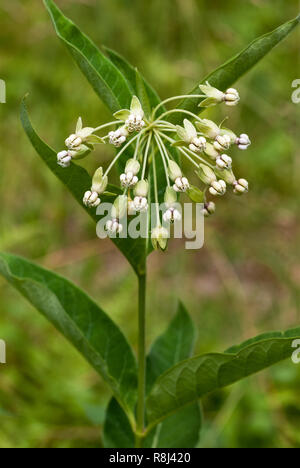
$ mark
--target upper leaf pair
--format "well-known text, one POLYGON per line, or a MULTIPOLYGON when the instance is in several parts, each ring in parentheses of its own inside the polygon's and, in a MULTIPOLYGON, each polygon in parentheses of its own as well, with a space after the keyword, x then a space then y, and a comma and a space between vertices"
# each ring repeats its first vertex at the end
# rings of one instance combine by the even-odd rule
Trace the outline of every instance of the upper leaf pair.
MULTIPOLYGON (((146 115, 150 115, 152 109, 161 102, 157 94, 134 67, 113 51, 106 49, 108 56, 107 58, 87 36, 81 32, 75 24, 63 15, 53 0, 44 0, 45 5, 51 17, 57 34, 69 50, 79 67, 98 95, 114 114, 123 120, 129 115, 121 109, 129 109, 133 95, 138 96, 146 115)), ((220 67, 208 77, 210 85, 215 86, 219 89, 224 90, 255 64, 291 31, 299 21, 299 17, 294 20, 284 24, 272 32, 256 40, 240 53, 220 67)), ((114 241, 139 275, 144 273, 147 254, 152 250, 151 243, 146 239, 134 239, 118 240, 114 241)), ((50 163, 51 169, 65 182, 72 193, 76 192, 76 198, 81 204, 82 196, 88 187, 87 183, 88 175, 81 169, 77 169, 72 166, 72 175, 63 175, 50 163), (71 186, 74 182, 73 174, 76 178, 77 184, 76 188, 71 186), (81 180, 80 175, 84 176, 81 180)), ((164 195, 164 169, 161 163, 157 166, 157 176, 159 199, 162 203, 164 195)), ((41 156, 49 161, 52 150, 39 140, 36 148, 41 156)), ((189 99, 182 102, 178 107, 197 112, 198 100, 189 99)), ((132 154, 130 146, 120 158, 119 165, 122 172, 126 161, 132 154)), ((32 129, 28 123, 28 118, 23 107, 22 116, 25 129, 32 141, 32 129)), ((175 118, 179 123, 182 118, 179 113, 175 118)), ((150 173, 149 179, 151 186, 153 178, 150 173)), ((161 107, 159 112, 163 112, 165 108, 161 107)), ((197 201, 202 197, 196 196, 197 201)), ((151 191, 153 200, 153 186, 151 191)), ((34 140, 38 139, 36 134, 34 140)))

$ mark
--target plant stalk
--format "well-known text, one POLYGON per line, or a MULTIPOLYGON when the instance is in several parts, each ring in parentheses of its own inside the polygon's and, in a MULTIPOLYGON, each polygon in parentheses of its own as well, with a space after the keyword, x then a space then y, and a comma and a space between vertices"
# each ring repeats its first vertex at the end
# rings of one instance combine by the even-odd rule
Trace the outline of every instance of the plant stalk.
POLYGON ((139 337, 138 338, 138 392, 137 415, 136 447, 137 448, 142 448, 142 444, 144 436, 145 420, 145 395, 146 373, 145 371, 146 365, 145 340, 146 336, 145 332, 146 320, 146 274, 144 274, 139 276, 138 280, 139 282, 139 299, 138 322, 139 337))

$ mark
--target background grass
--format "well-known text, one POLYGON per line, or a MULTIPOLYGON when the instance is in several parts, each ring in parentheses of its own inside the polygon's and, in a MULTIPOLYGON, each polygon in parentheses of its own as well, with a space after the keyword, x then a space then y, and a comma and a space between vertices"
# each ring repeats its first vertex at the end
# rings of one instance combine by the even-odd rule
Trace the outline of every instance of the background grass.
MULTIPOLYGON (((167 254, 155 253, 149 258, 148 344, 163 330, 174 313, 178 296, 184 301, 197 325, 199 337, 196 352, 220 351, 260 332, 299 325, 299 200, 300 196, 299 153, 299 105, 291 103, 292 81, 299 77, 299 31, 294 33, 237 84, 243 101, 237 108, 208 111, 207 115, 220 120, 229 114, 228 125, 237 131, 249 133, 253 143, 247 152, 235 152, 237 172, 249 180, 251 189, 249 195, 238 199, 229 195, 218 202, 216 215, 207 222, 205 247, 199 251, 185 251, 182 242, 172 241, 167 254)), ((124 260, 109 241, 98 241, 94 225, 37 157, 23 133, 18 115, 21 98, 29 91, 28 105, 39 133, 57 150, 62 149, 65 137, 72 131, 79 114, 88 126, 104 121, 110 116, 56 38, 49 18, 40 0, 1 0, 0 77, 7 82, 7 104, 1 105, 0 194, 1 201, 0 232, 0 249, 23 255, 68 277, 87 290, 122 328, 132 343, 136 345, 135 277, 124 260)), ((104 44, 122 53, 143 72, 164 98, 189 91, 197 81, 256 37, 297 15, 299 8, 298 0, 229 0, 225 1, 182 0, 57 0, 57 4, 100 45, 104 44)), ((0 447, 101 447, 101 429, 109 394, 103 383, 71 346, 13 290, 0 279, 0 337, 7 342, 7 365, 0 365, 0 447)), ((300 367, 287 361, 270 370, 223 391, 214 394, 204 400, 205 423, 201 447, 300 447, 300 406, 299 399, 300 367)), ((95 156, 83 164, 92 171, 112 155, 107 149, 99 148, 95 156)))

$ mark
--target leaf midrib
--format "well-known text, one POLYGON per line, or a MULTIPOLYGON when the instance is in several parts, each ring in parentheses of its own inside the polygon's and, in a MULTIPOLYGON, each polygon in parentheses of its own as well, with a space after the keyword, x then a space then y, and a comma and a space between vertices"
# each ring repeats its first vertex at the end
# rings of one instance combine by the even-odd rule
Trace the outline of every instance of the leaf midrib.
MULTIPOLYGON (((101 75, 100 75, 98 71, 93 64, 92 61, 85 56, 78 47, 73 44, 62 35, 59 30, 56 23, 57 23, 53 15, 52 11, 48 9, 50 15, 57 35, 61 41, 65 42, 68 46, 76 51, 91 67, 95 73, 99 78, 105 85, 106 89, 109 91, 113 91, 113 89, 109 84, 107 80, 101 75)), ((132 94, 127 82, 116 66, 110 61, 108 65, 112 66, 118 75, 124 82, 124 86, 126 86, 128 93, 132 94)), ((96 49, 98 53, 101 53, 96 45, 84 32, 80 31, 82 35, 85 39, 88 42, 96 49)), ((69 18, 65 17, 69 27, 77 28, 74 22, 72 22, 69 18)), ((113 92, 114 99, 117 106, 120 110, 122 106, 117 97, 113 92)), ((107 57, 103 55, 104 60, 108 61, 107 57)), ((60 12, 57 6, 55 4, 55 8, 60 12)), ((116 85, 116 81, 113 84, 114 87, 116 85)))
MULTIPOLYGON (((59 305, 64 316, 65 317, 72 322, 72 325, 78 334, 90 350, 99 357, 102 365, 105 370, 112 388, 115 390, 115 396, 121 406, 125 412, 131 412, 131 409, 124 402, 119 394, 122 379, 120 377, 120 383, 111 375, 105 361, 99 352, 88 340, 85 334, 80 329, 76 323, 67 312, 56 294, 48 287, 37 280, 27 277, 22 278, 13 273, 8 264, 5 257, 1 256, 0 259, 4 265, 9 276, 18 283, 19 282, 23 284, 27 283, 36 285, 54 298, 59 305)), ((89 297, 85 292, 65 278, 55 273, 56 276, 64 281, 78 292, 87 298, 95 307, 99 308, 96 302, 89 297)), ((120 375, 124 375, 124 368, 127 361, 125 361, 120 375)), ((22 290, 22 294, 30 304, 31 302, 22 290)), ((94 368, 98 373, 98 369, 91 363, 94 368)), ((126 360, 128 357, 128 353, 126 353, 126 360)))
MULTIPOLYGON (((252 343, 244 348, 240 349, 238 353, 209 353, 196 356, 181 361, 174 366, 170 369, 169 369, 159 376, 155 383, 155 387, 160 385, 162 379, 170 373, 177 370, 175 368, 181 367, 185 362, 189 362, 193 361, 197 359, 218 357, 231 358, 228 362, 239 356, 240 352, 245 351, 253 346, 256 343, 252 343)), ((149 431, 167 417, 176 412, 180 409, 188 405, 197 401, 205 395, 211 393, 211 391, 204 393, 200 396, 188 401, 187 403, 182 404, 178 406, 173 410, 166 413, 160 418, 156 419, 149 424, 147 431, 149 431)), ((300 338, 300 335, 285 337, 285 336, 274 338, 265 339, 260 343, 270 343, 275 341, 280 342, 290 341, 295 339, 300 338)), ((220 370, 224 363, 221 363, 218 367, 217 373, 219 374, 220 370)), ((169 392, 173 399, 177 400, 177 396, 170 392, 169 392)), ((152 396, 152 392, 148 395, 147 402, 152 396)), ((286 357, 284 357, 276 362, 280 362, 286 359, 286 357)), ((249 377, 254 374, 250 373, 244 377, 249 377)), ((217 385, 219 386, 215 388, 224 388, 224 384, 223 386, 217 385)), ((257 346, 259 346, 260 342, 256 342, 257 346)), ((265 369, 269 366, 261 368, 261 370, 265 369)), ((280 333, 284 335, 284 331, 280 333)), ((169 391, 165 387, 165 391, 169 391)), ((231 383, 234 384, 235 380, 231 383)))

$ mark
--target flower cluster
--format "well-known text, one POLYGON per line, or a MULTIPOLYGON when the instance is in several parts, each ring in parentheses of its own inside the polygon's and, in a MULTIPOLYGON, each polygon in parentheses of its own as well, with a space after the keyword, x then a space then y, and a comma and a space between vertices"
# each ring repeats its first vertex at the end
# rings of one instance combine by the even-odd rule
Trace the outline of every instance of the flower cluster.
POLYGON ((238 91, 230 88, 223 92, 213 87, 208 83, 200 86, 200 93, 196 95, 178 96, 165 100, 154 109, 151 114, 146 116, 138 98, 134 95, 129 109, 120 110, 114 114, 116 120, 95 128, 83 127, 81 117, 77 123, 75 133, 69 136, 65 142, 67 149, 58 153, 57 160, 61 167, 68 167, 72 160, 82 159, 90 154, 96 144, 108 143, 119 149, 105 171, 99 166, 92 180, 92 186, 84 193, 83 202, 88 208, 97 208, 101 202, 100 196, 106 193, 110 172, 122 155, 132 152, 125 164, 124 171, 120 177, 120 186, 122 195, 116 196, 110 219, 106 224, 106 229, 109 233, 120 234, 124 228, 120 221, 126 213, 131 216, 148 210, 149 188, 148 178, 149 170, 152 164, 154 201, 159 206, 159 193, 164 190, 165 211, 161 220, 159 210, 157 210, 157 225, 152 231, 151 236, 153 247, 164 250, 167 244, 168 232, 165 225, 181 220, 181 214, 177 207, 178 196, 184 191, 192 201, 203 201, 203 216, 211 216, 215 211, 215 203, 207 199, 208 194, 214 197, 223 196, 226 192, 228 186, 232 186, 234 194, 240 195, 248 191, 248 182, 243 178, 236 178, 232 169, 232 157, 227 153, 234 144, 241 150, 246 150, 251 143, 247 134, 243 133, 239 136, 231 130, 183 109, 173 109, 162 112, 157 116, 158 111, 164 104, 180 98, 199 98, 199 107, 205 108, 221 103, 231 106, 237 105, 240 99, 238 91), (193 185, 183 173, 179 163, 173 156, 178 153, 194 166, 196 176, 202 185, 193 185), (171 123, 168 117, 176 112, 186 116, 181 126, 171 123), (157 171, 158 157, 165 172, 164 187, 159 186, 157 171), (101 137, 95 133, 113 126, 111 131, 101 137), (171 147, 175 147, 178 151, 174 153, 171 147))

